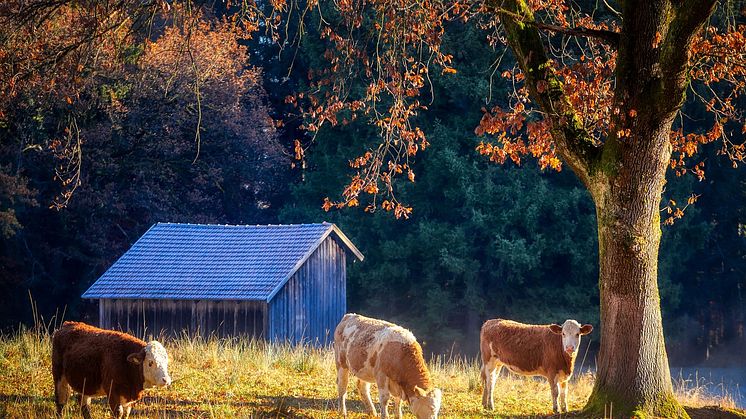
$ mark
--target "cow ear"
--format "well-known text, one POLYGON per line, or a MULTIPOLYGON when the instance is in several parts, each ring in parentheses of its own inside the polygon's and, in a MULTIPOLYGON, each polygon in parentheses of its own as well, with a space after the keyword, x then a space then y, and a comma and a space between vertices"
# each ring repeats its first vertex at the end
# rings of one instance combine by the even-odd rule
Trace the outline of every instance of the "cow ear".
POLYGON ((562 327, 556 324, 553 324, 549 326, 551 332, 555 334, 561 334, 562 332, 562 327))
POLYGON ((593 326, 590 324, 584 324, 580 329, 580 334, 582 335, 586 335, 591 333, 593 329, 593 326))
POLYGON ((129 362, 135 365, 140 365, 144 360, 145 356, 145 352, 143 349, 142 351, 128 355, 127 360, 129 362))
POLYGON ((418 386, 415 386, 414 389, 416 394, 421 397, 425 397, 427 394, 427 392, 423 389, 418 386))
POLYGON ((431 397, 435 398, 439 403, 442 399, 442 392, 440 389, 436 388, 434 388, 430 393, 431 397))

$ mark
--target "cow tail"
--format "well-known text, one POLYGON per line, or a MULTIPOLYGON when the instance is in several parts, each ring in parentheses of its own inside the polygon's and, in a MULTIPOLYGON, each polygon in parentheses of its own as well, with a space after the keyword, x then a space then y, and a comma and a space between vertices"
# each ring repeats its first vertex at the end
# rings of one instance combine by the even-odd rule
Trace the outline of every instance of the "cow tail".
POLYGON ((55 332, 52 338, 52 373, 55 385, 59 382, 63 375, 63 357, 59 333, 55 332))
POLYGON ((63 356, 63 350, 61 340, 58 332, 53 333, 52 342, 52 373, 54 384, 54 393, 55 405, 58 419, 62 417, 62 412, 65 404, 70 394, 70 390, 68 384, 62 384, 64 375, 63 356))

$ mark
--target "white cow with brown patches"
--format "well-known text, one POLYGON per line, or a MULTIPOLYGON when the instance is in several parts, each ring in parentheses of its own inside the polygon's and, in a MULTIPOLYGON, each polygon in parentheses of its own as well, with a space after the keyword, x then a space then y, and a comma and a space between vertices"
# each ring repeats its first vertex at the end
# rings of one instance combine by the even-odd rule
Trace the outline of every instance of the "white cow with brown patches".
POLYGON ((484 407, 490 410, 494 408, 493 393, 495 381, 500 369, 504 366, 514 373, 530 376, 544 376, 549 381, 553 404, 554 413, 568 410, 567 401, 568 382, 572 375, 575 361, 580 344, 581 336, 591 333, 593 327, 589 324, 581 326, 576 320, 567 320, 561 325, 528 325, 508 320, 494 319, 485 322, 480 332, 480 345, 482 361, 481 375, 484 386, 482 402, 484 407))
POLYGON ((418 419, 437 419, 443 393, 433 386, 420 346, 411 332, 395 324, 354 314, 346 314, 335 329, 334 343, 340 411, 346 417, 346 398, 349 373, 358 378, 358 389, 368 411, 375 417, 376 411, 370 395, 370 383, 377 383, 382 418, 388 418, 387 406, 389 399, 393 398, 397 419, 402 417, 401 400, 409 403, 412 411, 418 419))

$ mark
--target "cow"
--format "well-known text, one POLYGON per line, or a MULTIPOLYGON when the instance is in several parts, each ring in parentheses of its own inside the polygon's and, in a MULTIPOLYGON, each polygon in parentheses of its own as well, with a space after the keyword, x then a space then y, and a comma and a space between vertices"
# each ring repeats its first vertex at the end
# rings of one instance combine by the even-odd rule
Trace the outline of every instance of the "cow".
POLYGON ((55 388, 56 415, 61 416, 63 408, 73 391, 81 394, 81 413, 85 419, 90 419, 90 401, 93 396, 107 396, 113 416, 119 419, 128 417, 133 403, 140 399, 143 389, 151 387, 162 387, 170 385, 171 379, 168 373, 168 356, 164 347, 157 341, 145 342, 130 335, 115 331, 101 329, 79 322, 66 321, 53 335, 52 350, 52 372, 55 388))
POLYGON ((580 325, 576 320, 566 320, 561 327, 557 324, 547 325, 529 325, 502 319, 491 319, 483 324, 480 335, 480 346, 482 362, 481 375, 483 386, 482 405, 489 410, 494 409, 493 391, 496 378, 503 365, 516 374, 531 376, 544 376, 550 384, 554 413, 561 413, 562 408, 567 413, 567 392, 568 382, 572 374, 575 360, 578 352, 581 336, 591 333, 593 329, 591 324, 580 325))
POLYGON ((378 388, 381 413, 382 418, 388 418, 387 408, 389 399, 393 398, 397 418, 402 418, 401 401, 408 402, 412 411, 418 419, 436 419, 441 405, 442 391, 434 387, 419 344, 411 332, 395 324, 354 314, 346 314, 335 329, 333 345, 337 370, 337 382, 339 399, 339 410, 347 418, 346 401, 349 373, 358 378, 358 390, 370 414, 376 416, 376 410, 370 396, 370 384, 375 383, 378 388))

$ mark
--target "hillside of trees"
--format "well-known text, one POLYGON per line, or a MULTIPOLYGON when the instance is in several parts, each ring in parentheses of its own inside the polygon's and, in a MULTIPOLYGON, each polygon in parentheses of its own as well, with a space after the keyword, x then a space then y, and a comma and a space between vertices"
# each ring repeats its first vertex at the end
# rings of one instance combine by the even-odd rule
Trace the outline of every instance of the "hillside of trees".
MULTIPOLYGON (((285 98, 308 87, 309 70, 319 67, 325 46, 311 27, 297 44, 280 51, 265 36, 247 34, 224 19, 225 10, 212 10, 188 28, 164 19, 101 43, 96 54, 64 57, 69 72, 40 72, 18 78, 17 69, 51 55, 79 30, 63 12, 44 24, 42 32, 16 33, 26 25, 8 10, 0 9, 6 25, 0 25, 0 162, 0 319, 0 327, 7 330, 31 321, 30 294, 46 318, 64 310, 66 319, 91 319, 96 309, 78 296, 155 222, 254 224, 335 222, 367 256, 348 270, 348 309, 408 325, 432 353, 476 353, 480 325, 486 318, 503 317, 529 322, 560 322, 569 317, 598 325, 598 248, 594 205, 589 193, 569 171, 539 170, 531 159, 497 166, 475 150, 482 139, 474 132, 484 114, 479 109, 504 104, 512 82, 488 70, 501 53, 484 44, 484 31, 454 22, 441 45, 452 56, 457 73, 432 80, 432 104, 417 119, 431 144, 414 162, 416 181, 400 185, 397 198, 414 209, 408 218, 397 219, 385 211, 366 212, 362 207, 323 210, 324 198, 336 199, 351 178, 350 160, 378 142, 377 129, 361 119, 321 131, 311 139, 285 98), (178 47, 189 42, 189 51, 178 47)), ((693 193, 700 196, 673 225, 663 225, 659 278, 664 323, 672 364, 727 365, 746 343, 746 171, 718 155, 718 147, 709 147, 697 157, 706 165, 706 177, 669 175, 663 202, 680 201, 680 208, 693 193)), ((704 116, 684 105, 689 125, 704 133, 711 127, 704 116)))

